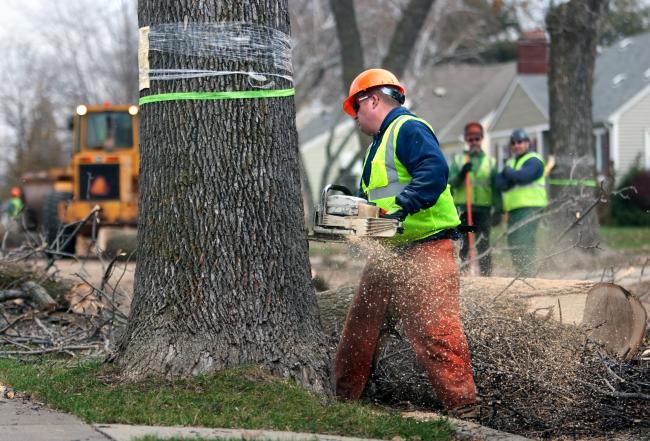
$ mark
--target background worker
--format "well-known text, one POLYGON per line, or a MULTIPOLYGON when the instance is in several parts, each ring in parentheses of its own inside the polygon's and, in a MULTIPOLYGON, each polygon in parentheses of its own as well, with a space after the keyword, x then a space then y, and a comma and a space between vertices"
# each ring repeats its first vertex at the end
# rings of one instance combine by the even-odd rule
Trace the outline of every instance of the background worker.
MULTIPOLYGON (((474 237, 474 242, 479 260, 480 276, 490 276, 492 270, 491 255, 487 252, 490 247, 490 232, 493 221, 498 222, 501 214, 500 193, 495 189, 497 172, 494 158, 488 157, 481 147, 484 134, 482 125, 477 122, 469 122, 464 129, 464 139, 468 150, 453 156, 450 166, 449 180, 452 190, 454 201, 460 214, 460 219, 463 224, 468 225, 468 200, 466 186, 466 181, 468 174, 470 181, 470 201, 472 213, 472 224, 475 228, 474 237)), ((459 255, 462 261, 467 261, 470 248, 468 233, 463 233, 462 243, 459 255)))
POLYGON ((360 187, 366 198, 388 212, 388 216, 403 221, 403 232, 396 235, 379 255, 370 256, 348 313, 334 362, 337 396, 346 399, 357 399, 361 396, 369 376, 377 343, 389 304, 403 324, 406 335, 420 364, 425 369, 440 402, 455 415, 470 418, 477 410, 476 387, 472 376, 470 356, 459 313, 459 275, 451 239, 459 237, 456 228, 460 223, 447 183, 448 168, 431 125, 400 106, 405 102, 404 89, 392 73, 382 69, 370 69, 359 74, 352 83, 343 108, 355 121, 362 132, 374 138, 366 153, 360 187))
POLYGON ((22 193, 19 187, 15 186, 10 189, 10 198, 6 205, 6 213, 10 218, 15 219, 19 217, 24 207, 24 204, 22 200, 22 193))
POLYGON ((24 206, 22 199, 22 193, 20 187, 15 186, 10 189, 10 198, 3 206, 1 223, 5 231, 11 230, 14 231, 19 227, 20 217, 22 213, 24 206))
POLYGON ((526 132, 522 129, 516 129, 511 134, 510 141, 512 156, 506 163, 504 168, 497 178, 497 186, 503 193, 503 206, 508 215, 508 233, 507 240, 511 255, 513 266, 518 275, 525 277, 533 277, 536 272, 536 234, 540 219, 535 217, 548 203, 544 173, 544 159, 539 153, 529 151, 530 140, 526 132))

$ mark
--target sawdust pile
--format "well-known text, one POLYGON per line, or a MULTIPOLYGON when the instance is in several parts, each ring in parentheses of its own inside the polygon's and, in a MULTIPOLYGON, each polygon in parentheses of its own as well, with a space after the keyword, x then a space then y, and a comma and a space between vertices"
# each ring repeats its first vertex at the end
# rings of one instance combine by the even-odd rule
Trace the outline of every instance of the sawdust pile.
MULTIPOLYGON (((472 297, 463 299, 462 316, 471 352, 475 379, 482 401, 481 423, 494 428, 533 437, 596 435, 627 428, 650 427, 650 360, 643 360, 640 356, 628 363, 606 357, 597 344, 590 342, 579 328, 561 324, 540 315, 527 312, 524 302, 508 297, 495 300, 472 297)), ((374 371, 365 395, 370 399, 395 405, 413 405, 436 409, 437 405, 427 378, 415 361, 415 357, 408 344, 402 336, 398 325, 392 332, 383 335, 376 358, 374 371)))

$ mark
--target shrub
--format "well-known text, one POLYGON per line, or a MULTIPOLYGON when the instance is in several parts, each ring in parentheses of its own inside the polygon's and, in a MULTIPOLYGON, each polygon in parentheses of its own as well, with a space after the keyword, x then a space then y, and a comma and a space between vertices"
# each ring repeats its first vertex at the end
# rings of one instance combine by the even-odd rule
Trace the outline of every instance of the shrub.
POLYGON ((625 226, 650 226, 650 171, 633 167, 624 177, 612 198, 610 206, 611 208, 611 217, 616 225, 625 226))

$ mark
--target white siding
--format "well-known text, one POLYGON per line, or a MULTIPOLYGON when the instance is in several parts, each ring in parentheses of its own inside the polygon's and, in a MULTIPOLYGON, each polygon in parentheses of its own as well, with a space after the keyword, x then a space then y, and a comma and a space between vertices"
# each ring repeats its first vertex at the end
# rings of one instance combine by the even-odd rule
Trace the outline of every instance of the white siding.
POLYGON ((620 115, 618 131, 619 135, 619 164, 614 164, 617 176, 619 178, 623 177, 628 170, 638 162, 639 167, 643 167, 646 161, 645 154, 646 132, 650 127, 650 94, 648 94, 620 115))
POLYGON ((515 128, 537 126, 549 123, 535 104, 518 84, 509 100, 495 124, 491 129, 490 132, 509 131, 515 128))
MULTIPOLYGON (((316 196, 320 195, 321 178, 326 162, 325 148, 330 136, 329 131, 327 131, 303 145, 301 147, 306 173, 314 194, 316 196)), ((330 169, 330 175, 323 184, 336 183, 331 181, 338 173, 339 168, 346 166, 347 162, 341 164, 341 160, 347 160, 357 153, 359 149, 358 137, 355 132, 349 138, 345 147, 338 159, 330 169)), ((337 151, 338 147, 348 134, 350 130, 356 130, 354 123, 343 123, 337 127, 331 150, 333 152, 337 151)), ((353 172, 360 175, 360 166, 353 168, 353 172)))

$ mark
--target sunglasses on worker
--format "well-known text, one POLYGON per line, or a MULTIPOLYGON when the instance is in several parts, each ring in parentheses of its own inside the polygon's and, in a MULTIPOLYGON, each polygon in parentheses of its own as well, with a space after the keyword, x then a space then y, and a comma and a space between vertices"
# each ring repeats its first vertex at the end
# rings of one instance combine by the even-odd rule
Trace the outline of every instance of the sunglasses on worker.
POLYGON ((467 137, 466 140, 468 142, 477 142, 481 141, 482 138, 478 136, 474 137, 467 137))
POLYGON ((360 103, 366 100, 372 96, 370 95, 360 95, 354 99, 352 104, 354 112, 358 113, 360 107, 360 103))

